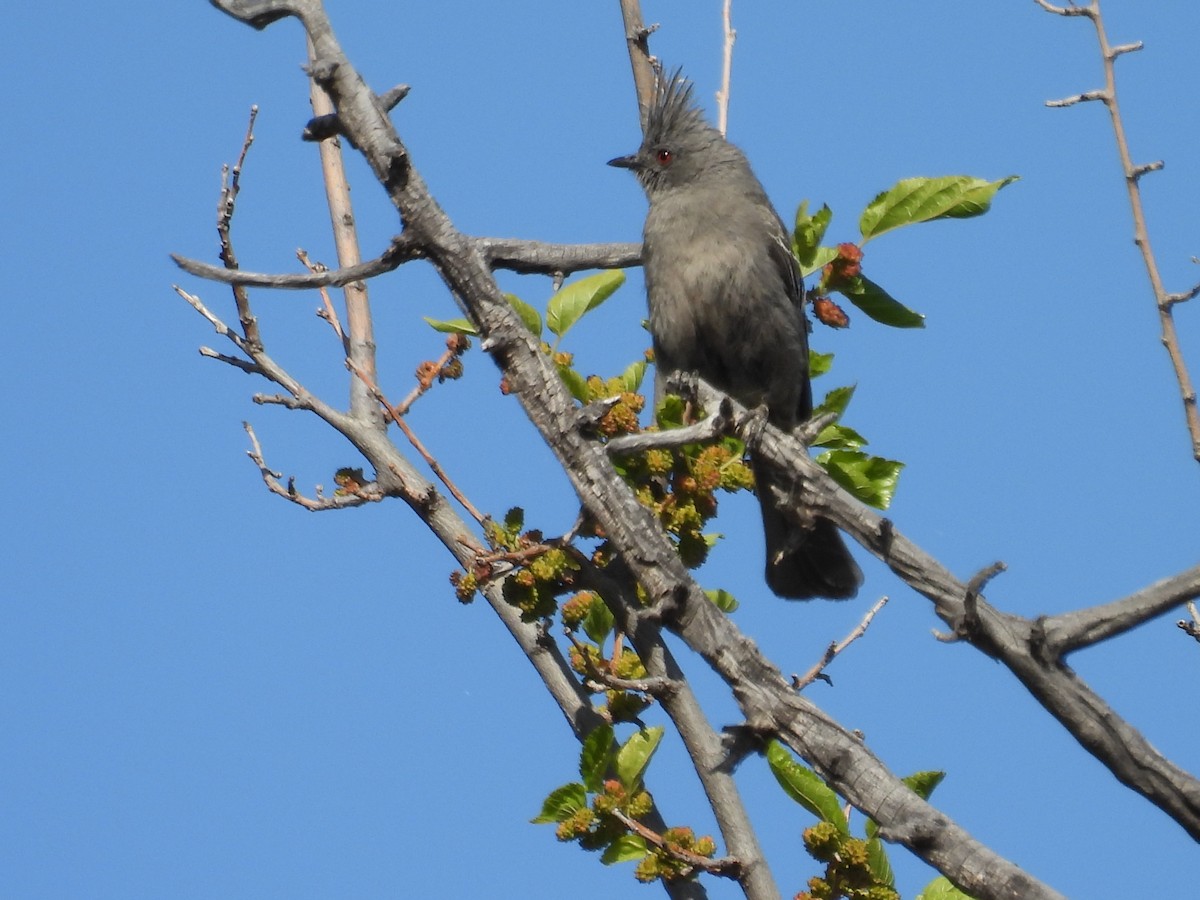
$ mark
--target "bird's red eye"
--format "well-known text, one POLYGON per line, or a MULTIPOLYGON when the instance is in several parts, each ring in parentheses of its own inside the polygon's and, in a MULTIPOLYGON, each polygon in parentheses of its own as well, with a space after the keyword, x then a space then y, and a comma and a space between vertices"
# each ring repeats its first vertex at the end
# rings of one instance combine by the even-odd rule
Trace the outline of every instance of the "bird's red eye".
POLYGON ((673 161, 673 155, 671 151, 664 148, 657 151, 656 156, 657 162, 662 166, 667 166, 673 161))

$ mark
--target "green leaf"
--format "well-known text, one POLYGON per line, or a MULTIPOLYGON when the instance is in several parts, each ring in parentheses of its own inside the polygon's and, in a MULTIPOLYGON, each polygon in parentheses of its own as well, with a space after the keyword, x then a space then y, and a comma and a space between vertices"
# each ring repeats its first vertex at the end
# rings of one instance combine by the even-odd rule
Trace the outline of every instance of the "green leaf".
POLYGON ((506 511, 503 522, 505 530, 515 534, 520 532, 524 526, 524 510, 520 507, 513 507, 506 511))
POLYGON ((811 217, 807 212, 808 200, 801 202, 796 215, 793 237, 793 250, 802 267, 812 266, 832 216, 832 212, 826 204, 811 217))
POLYGON ((855 430, 846 426, 834 423, 825 427, 814 440, 812 445, 829 449, 838 449, 857 450, 869 443, 862 435, 855 430))
POLYGON ((822 820, 834 824, 844 835, 849 833, 848 823, 838 797, 830 787, 811 770, 795 761, 790 752, 779 742, 772 740, 767 749, 767 760, 772 772, 786 793, 795 801, 822 820))
POLYGON ((614 617, 608 607, 598 595, 594 595, 582 623, 585 634, 598 645, 601 645, 612 631, 614 626, 614 617))
POLYGON ((903 180, 877 196, 865 209, 860 219, 860 229, 864 243, 886 232, 902 226, 944 218, 967 218, 980 215, 987 211, 994 196, 1000 189, 1017 180, 1017 175, 992 182, 967 176, 947 176, 936 178, 912 178, 903 180))
POLYGON ((838 251, 836 247, 821 246, 817 249, 810 264, 801 264, 801 274, 806 279, 814 273, 823 270, 825 266, 838 256, 838 251))
POLYGON ((600 305, 625 282, 625 274, 618 269, 598 273, 565 285, 550 298, 547 310, 547 324, 551 332, 561 338, 584 314, 600 305))
POLYGON ((684 400, 676 395, 669 394, 664 397, 656 410, 656 421, 660 428, 664 430, 682 427, 685 408, 684 400))
POLYGON ((894 888, 894 874, 882 842, 873 836, 867 842, 867 859, 869 868, 874 879, 878 883, 894 888))
POLYGON ((857 387, 852 385, 833 389, 828 392, 822 401, 814 410, 813 416, 835 413, 839 417, 843 415, 857 387))
POLYGON ((539 815, 530 820, 533 824, 559 823, 566 820, 577 811, 586 807, 587 803, 587 795, 583 784, 577 783, 569 783, 554 790, 545 800, 539 815))
POLYGON ((603 724, 593 729, 584 740, 581 748, 579 768, 584 787, 590 792, 597 793, 602 789, 604 779, 612 761, 612 748, 614 733, 611 725, 603 724))
POLYGON ((831 368, 834 357, 834 353, 821 353, 809 350, 809 372, 810 378, 815 378, 827 373, 831 368))
POLYGON ((862 502, 880 509, 887 509, 892 499, 903 463, 874 456, 870 456, 860 451, 836 449, 823 454, 816 459, 839 484, 862 502))
POLYGON ((632 393, 636 393, 641 387, 648 365, 644 360, 634 362, 624 371, 620 377, 623 389, 632 393))
POLYGON ((880 286, 861 275, 853 279, 850 283, 837 288, 837 292, 842 294, 869 317, 883 324, 900 328, 924 328, 924 316, 908 308, 893 298, 880 286))
POLYGON ((541 337, 543 326, 541 316, 538 310, 515 295, 510 293, 505 293, 504 297, 514 309, 525 326, 535 337, 541 337))
POLYGON ((606 865, 611 865, 616 863, 640 860, 648 854, 648 848, 645 841, 641 836, 632 834, 623 834, 610 844, 601 856, 601 862, 606 865))
POLYGON ((917 896, 916 900, 972 900, 972 898, 957 888, 943 876, 939 876, 929 883, 921 893, 917 896))
POLYGON ((633 791, 640 783, 644 772, 659 745, 665 730, 661 725, 648 728, 644 728, 630 737, 620 748, 617 754, 615 767, 619 781, 628 791, 633 791))
POLYGON ((705 590, 706 596, 721 610, 726 613, 732 613, 738 608, 739 604, 737 600, 729 593, 723 589, 705 590))
POLYGON ((933 770, 917 772, 902 779, 904 783, 920 797, 927 800, 937 786, 944 780, 946 772, 933 770))
POLYGON ((463 334, 471 336, 478 336, 479 332, 471 322, 465 318, 449 320, 436 320, 429 317, 423 317, 426 322, 437 331, 445 333, 450 333, 463 334))
POLYGON ((559 375, 573 397, 583 403, 588 403, 589 394, 586 379, 571 367, 566 365, 556 365, 559 375))

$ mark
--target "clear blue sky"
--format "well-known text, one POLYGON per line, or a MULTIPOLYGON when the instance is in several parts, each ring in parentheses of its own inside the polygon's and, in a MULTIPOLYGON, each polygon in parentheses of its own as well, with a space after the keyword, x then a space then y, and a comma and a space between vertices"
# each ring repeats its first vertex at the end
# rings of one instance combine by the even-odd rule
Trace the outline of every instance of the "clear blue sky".
MULTIPOLYGON (((0 639, 0 895, 14 898, 611 896, 653 892, 528 822, 545 793, 574 775, 577 746, 528 666, 483 604, 461 607, 448 589, 449 558, 400 503, 315 517, 266 494, 245 452, 244 418, 255 424, 270 462, 307 490, 358 459, 316 420, 249 402, 260 384, 195 352, 219 339, 173 292, 169 251, 212 259, 219 166, 236 155, 250 104, 262 107, 235 228, 244 267, 292 272, 296 247, 333 262, 315 149, 297 139, 308 112, 302 34, 293 21, 256 33, 197 0, 186 3, 18 5, 8 12, 3 68, 11 91, 3 153, 7 316, 3 327, 5 524, 0 639)), ((880 189, 911 175, 1022 176, 982 219, 927 225, 868 245, 866 273, 928 317, 925 331, 893 332, 857 316, 847 333, 816 332, 814 346, 838 354, 828 385, 858 383, 848 418, 881 454, 908 462, 892 513, 898 527, 964 578, 999 558, 1010 567, 988 590, 995 605, 1028 616, 1107 601, 1197 563, 1200 486, 1132 232, 1108 122, 1100 105, 1049 111, 1042 101, 1101 85, 1091 27, 1045 14, 1032 3, 873 3, 739 3, 730 126, 786 219, 803 197, 834 207, 833 240, 854 240, 858 211, 880 189)), ((893 602, 811 696, 866 740, 896 772, 947 770, 935 801, 983 841, 1072 897, 1186 896, 1195 889, 1196 844, 1078 748, 1005 670, 969 648, 935 642, 930 605, 868 560, 864 593, 852 604, 783 604, 764 590, 753 500, 726 502, 719 525, 730 537, 701 575, 740 597, 739 622, 786 671, 802 671, 881 594, 893 602)), ((565 241, 635 240, 645 203, 633 179, 603 162, 635 148, 639 134, 617 3, 363 2, 329 4, 345 48, 374 87, 414 86, 394 118, 432 192, 466 232, 565 241)), ((1113 41, 1145 40, 1146 50, 1120 62, 1121 94, 1136 159, 1167 161, 1143 186, 1163 278, 1176 291, 1198 279, 1200 189, 1196 3, 1105 2, 1113 41)), ((495 366, 475 352, 464 381, 439 388, 416 409, 411 423, 482 509, 526 505, 529 523, 554 534, 571 524, 573 500, 514 401, 499 396, 495 366)), ((1194 772, 1200 738, 1194 702, 1198 652, 1167 617, 1071 662, 1166 754, 1194 772)), ((372 285, 384 384, 399 397, 440 343, 420 319, 458 315, 429 269, 413 267, 372 285)), ((346 374, 311 294, 255 296, 269 350, 314 391, 344 397, 346 374)), ((655 52, 690 73, 709 108, 719 72, 719 2, 645 4, 655 52)), ((739 772, 783 891, 792 894, 814 870, 798 843, 808 820, 751 760, 739 772)), ((637 274, 569 343, 586 369, 613 374, 642 351, 644 303, 637 274)), ((669 820, 711 829, 687 765, 671 743, 650 773, 669 820)), ((381 192, 358 163, 352 169, 364 254, 375 255, 398 228, 381 192)), ((685 658, 720 726, 736 715, 703 665, 685 658)), ((900 887, 911 898, 932 874, 895 850, 900 887)), ((1198 312, 1183 308, 1178 320, 1194 371, 1200 376, 1198 312)), ((503 286, 542 306, 549 284, 511 276, 503 286)), ((182 281, 233 321, 227 291, 182 281)))

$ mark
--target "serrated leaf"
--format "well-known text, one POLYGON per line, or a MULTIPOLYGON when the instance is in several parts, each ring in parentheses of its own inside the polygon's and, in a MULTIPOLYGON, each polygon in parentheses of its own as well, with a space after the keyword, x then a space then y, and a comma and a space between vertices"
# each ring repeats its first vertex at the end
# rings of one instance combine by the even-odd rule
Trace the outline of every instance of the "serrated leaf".
POLYGON ((830 450, 816 459, 841 486, 862 502, 880 509, 887 509, 893 497, 897 482, 905 463, 874 456, 869 456, 859 450, 830 450))
POLYGON ((980 215, 987 211, 994 196, 1000 189, 1017 180, 1017 175, 992 182, 968 176, 946 176, 937 178, 912 178, 903 180, 877 196, 865 209, 860 219, 860 231, 865 242, 898 227, 944 218, 967 218, 980 215))
POLYGON ((857 450, 869 443, 862 435, 855 430, 846 426, 834 423, 825 427, 813 441, 812 446, 820 447, 828 449, 840 449, 857 450))
POLYGON ((541 337, 543 327, 541 315, 538 310, 515 295, 510 293, 505 293, 504 297, 513 308, 527 329, 536 337, 541 337))
POLYGON ((479 332, 471 322, 465 318, 449 320, 436 320, 429 317, 422 317, 426 322, 437 331, 444 333, 451 333, 462 334, 472 336, 478 336, 479 332))
POLYGON ((844 834, 849 834, 848 824, 839 799, 832 789, 811 770, 797 762, 786 748, 779 742, 774 740, 769 743, 766 754, 768 763, 777 781, 790 797, 821 820, 832 823, 844 834))
POLYGON ((524 510, 520 507, 513 507, 506 511, 503 522, 506 530, 512 533, 518 533, 524 527, 524 510))
POLYGON ((812 266, 832 216, 832 210, 825 204, 814 214, 810 216, 807 211, 808 200, 801 202, 796 215, 793 237, 793 250, 802 267, 812 266))
POLYGON ((827 392, 823 400, 814 410, 813 416, 833 413, 840 417, 845 411, 856 389, 855 384, 832 389, 827 392))
POLYGON ((618 750, 615 767, 619 781, 628 791, 633 791, 640 783, 644 772, 659 745, 665 730, 661 725, 648 728, 644 728, 632 735, 618 750))
POLYGON ((873 836, 867 842, 867 860, 870 871, 876 882, 894 888, 894 874, 882 842, 873 836))
POLYGON ((905 777, 902 780, 911 790, 923 799, 927 800, 934 790, 944 779, 946 774, 944 771, 931 770, 918 772, 905 777))
POLYGON ((588 403, 589 394, 586 379, 571 367, 566 365, 557 365, 558 373, 571 394, 574 398, 582 403, 588 403))
POLYGON ((622 862, 642 860, 649 852, 645 841, 641 836, 632 834, 623 834, 610 844, 601 856, 601 862, 606 865, 610 865, 622 862))
POLYGON ((584 786, 589 792, 598 793, 602 788, 604 779, 612 761, 612 749, 614 734, 612 726, 608 724, 602 724, 593 729, 586 737, 581 746, 579 770, 584 786))
POLYGON ((539 815, 530 820, 532 824, 545 824, 562 822, 587 805, 587 794, 583 784, 577 783, 569 783, 554 790, 545 800, 539 815))
POLYGON ((934 879, 917 897, 916 900, 973 900, 973 898, 961 891, 942 875, 934 879))
POLYGON ((809 372, 810 378, 815 378, 827 373, 831 369, 834 357, 834 353, 821 353, 809 350, 809 372))
POLYGON ((624 390, 635 394, 640 388, 644 378, 648 365, 645 361, 636 361, 625 370, 620 377, 621 383, 624 390))
POLYGON ((899 328, 924 328, 924 315, 912 310, 893 298, 881 287, 863 276, 857 276, 848 284, 839 286, 836 290, 871 318, 883 324, 899 328))
POLYGON ((594 595, 582 623, 583 630, 591 640, 600 646, 612 631, 614 626, 614 617, 608 607, 598 595, 594 595))
POLYGON ((732 613, 738 608, 739 604, 737 600, 728 592, 723 589, 705 590, 706 596, 721 610, 726 613, 732 613))
POLYGON ((547 310, 547 325, 552 333, 561 338, 582 316, 602 303, 624 283, 626 275, 618 269, 594 274, 565 285, 550 298, 547 310))

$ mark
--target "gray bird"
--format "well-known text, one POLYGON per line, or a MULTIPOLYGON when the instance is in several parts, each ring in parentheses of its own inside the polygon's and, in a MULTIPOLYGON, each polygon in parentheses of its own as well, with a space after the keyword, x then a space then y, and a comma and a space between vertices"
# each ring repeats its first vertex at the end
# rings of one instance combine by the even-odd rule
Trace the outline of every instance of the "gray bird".
MULTIPOLYGON (((645 124, 643 142, 635 154, 610 160, 609 165, 630 169, 642 184, 650 204, 644 228, 643 266, 655 356, 660 375, 672 372, 695 373, 751 409, 765 403, 771 424, 790 431, 812 414, 803 285, 788 233, 743 153, 707 122, 693 101, 691 85, 677 72, 670 78, 661 78, 645 124)), ((819 518, 808 531, 790 523, 774 503, 767 466, 754 464, 767 546, 766 583, 776 595, 793 599, 854 597, 863 577, 833 523, 819 518)))

